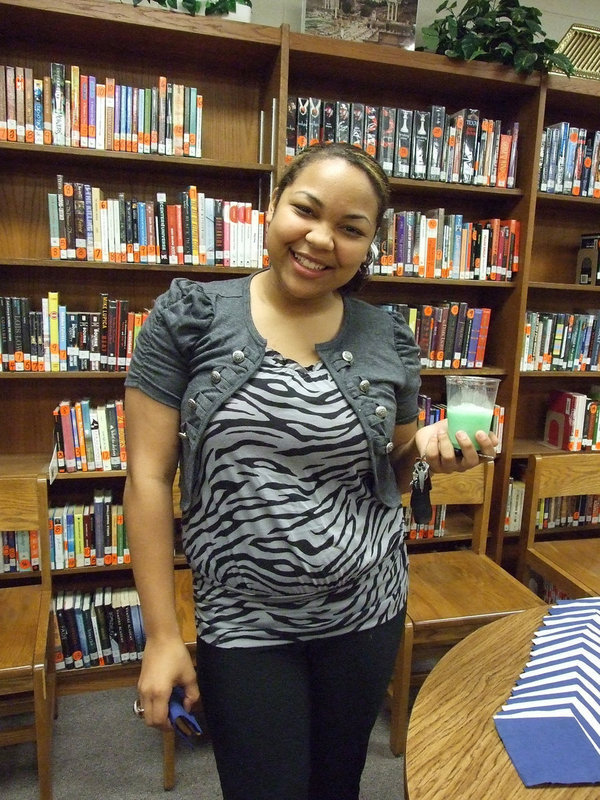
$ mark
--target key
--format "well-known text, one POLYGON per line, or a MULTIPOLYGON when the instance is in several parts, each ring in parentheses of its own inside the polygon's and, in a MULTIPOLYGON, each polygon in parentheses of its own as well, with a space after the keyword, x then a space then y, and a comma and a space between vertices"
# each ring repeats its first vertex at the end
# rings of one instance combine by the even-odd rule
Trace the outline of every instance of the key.
POLYGON ((431 480, 429 463, 423 458, 418 458, 415 462, 413 469, 411 484, 411 507, 414 519, 417 524, 422 524, 427 523, 431 519, 432 509, 430 500, 431 480))

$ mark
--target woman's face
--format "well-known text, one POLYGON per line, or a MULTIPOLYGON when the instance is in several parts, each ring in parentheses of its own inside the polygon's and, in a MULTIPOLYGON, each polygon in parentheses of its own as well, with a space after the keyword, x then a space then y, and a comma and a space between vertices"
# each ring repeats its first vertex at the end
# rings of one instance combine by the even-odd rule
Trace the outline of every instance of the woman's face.
POLYGON ((318 159, 301 170, 294 181, 283 191, 276 204, 271 203, 267 217, 267 244, 272 272, 286 293, 298 299, 308 299, 323 296, 344 286, 356 273, 365 258, 376 231, 378 204, 376 195, 368 177, 357 167, 338 157, 318 159))

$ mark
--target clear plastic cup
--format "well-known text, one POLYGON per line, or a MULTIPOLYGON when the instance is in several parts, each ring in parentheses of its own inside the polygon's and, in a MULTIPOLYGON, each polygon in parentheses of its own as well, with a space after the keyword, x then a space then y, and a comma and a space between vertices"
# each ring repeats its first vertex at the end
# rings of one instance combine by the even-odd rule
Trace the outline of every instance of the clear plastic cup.
POLYGON ((499 383, 499 379, 488 377, 456 375, 447 375, 446 380, 447 414, 449 435, 455 447, 460 449, 456 437, 456 432, 460 430, 465 431, 478 451, 480 448, 475 438, 475 433, 479 430, 490 431, 499 383))

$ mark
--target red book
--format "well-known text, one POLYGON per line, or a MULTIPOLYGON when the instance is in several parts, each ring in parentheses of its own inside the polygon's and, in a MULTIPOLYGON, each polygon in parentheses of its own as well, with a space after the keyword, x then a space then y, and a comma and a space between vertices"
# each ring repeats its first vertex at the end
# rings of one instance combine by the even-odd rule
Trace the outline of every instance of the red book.
POLYGON ((509 134, 501 134, 500 136, 498 158, 497 168, 496 187, 499 188, 507 188, 512 141, 512 136, 509 134))
POLYGON ((552 446, 568 451, 577 451, 582 449, 582 425, 585 412, 586 396, 580 393, 556 390, 551 393, 545 421, 544 442, 552 446))
POLYGON ((59 405, 59 409, 63 442, 65 463, 67 472, 76 472, 76 466, 75 445, 71 420, 70 404, 68 400, 62 400, 59 405))
POLYGON ((166 208, 167 226, 167 243, 168 263, 171 265, 177 265, 177 246, 176 242, 177 238, 177 219, 176 204, 167 204, 166 208))

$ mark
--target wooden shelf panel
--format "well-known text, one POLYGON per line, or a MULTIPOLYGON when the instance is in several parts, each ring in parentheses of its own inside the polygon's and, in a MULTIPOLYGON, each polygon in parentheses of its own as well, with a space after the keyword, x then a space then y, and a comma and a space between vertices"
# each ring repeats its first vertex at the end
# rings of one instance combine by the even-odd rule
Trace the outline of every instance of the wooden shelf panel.
POLYGON ((123 688, 136 685, 141 667, 141 660, 130 663, 66 670, 62 670, 57 673, 57 691, 60 696, 92 691, 105 690, 111 688, 123 688))
POLYGON ((512 452, 512 457, 515 459, 526 459, 532 454, 541 454, 556 453, 558 449, 545 444, 542 440, 538 440, 518 438, 513 441, 512 452))
POLYGON ((232 180, 240 173, 248 173, 252 176, 271 173, 273 165, 269 163, 226 161, 202 157, 196 158, 122 152, 53 145, 44 146, 18 142, 9 142, 1 141, 0 146, 1 158, 26 159, 28 164, 46 159, 51 160, 52 164, 68 163, 72 169, 77 169, 77 163, 88 161, 92 163, 102 162, 103 169, 120 168, 125 164, 142 169, 177 171, 179 169, 183 172, 192 168, 196 174, 201 175, 219 172, 219 177, 230 172, 232 180))

